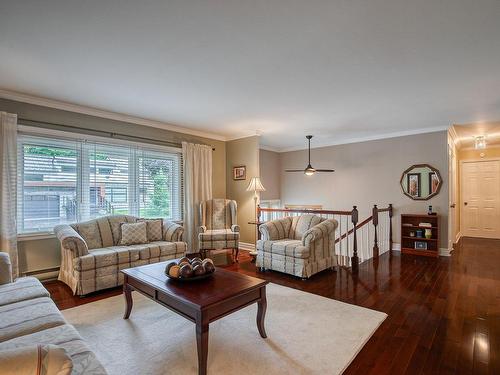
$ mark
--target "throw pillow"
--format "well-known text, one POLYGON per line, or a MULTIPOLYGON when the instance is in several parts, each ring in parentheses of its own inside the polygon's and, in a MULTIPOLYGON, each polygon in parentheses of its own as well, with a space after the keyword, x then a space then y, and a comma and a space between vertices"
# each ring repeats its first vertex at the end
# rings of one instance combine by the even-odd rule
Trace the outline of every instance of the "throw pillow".
POLYGON ((147 233, 147 227, 146 222, 139 222, 135 223, 121 223, 120 229, 121 233, 120 240, 120 245, 124 245, 143 244, 148 242, 147 233))
POLYGON ((147 234, 148 240, 149 242, 156 241, 162 241, 163 239, 163 219, 140 219, 137 221, 146 222, 147 228, 147 234))

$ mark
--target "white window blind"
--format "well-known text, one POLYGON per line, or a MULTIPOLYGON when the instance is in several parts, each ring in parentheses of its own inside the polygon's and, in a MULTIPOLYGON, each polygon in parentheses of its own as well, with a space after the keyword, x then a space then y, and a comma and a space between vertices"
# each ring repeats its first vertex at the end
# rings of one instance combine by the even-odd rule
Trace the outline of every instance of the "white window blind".
POLYGON ((18 233, 49 232, 58 224, 75 222, 113 214, 129 214, 142 217, 159 217, 171 220, 182 220, 182 175, 180 150, 176 153, 170 148, 153 147, 141 144, 116 144, 84 140, 74 140, 42 135, 20 133, 18 139, 18 233))

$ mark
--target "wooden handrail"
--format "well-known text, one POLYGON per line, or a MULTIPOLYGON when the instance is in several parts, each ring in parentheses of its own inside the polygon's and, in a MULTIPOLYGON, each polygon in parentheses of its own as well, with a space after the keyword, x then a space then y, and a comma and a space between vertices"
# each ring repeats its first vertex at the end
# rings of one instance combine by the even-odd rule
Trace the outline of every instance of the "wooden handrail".
MULTIPOLYGON (((367 218, 360 223, 356 225, 356 230, 357 230, 361 229, 364 225, 368 224, 372 219, 373 217, 371 216, 367 218)), ((346 237, 353 233, 354 229, 354 227, 345 233, 335 240, 335 244, 336 243, 342 240, 346 237)))
POLYGON ((324 210, 306 209, 291 209, 269 208, 263 208, 259 207, 258 210, 262 212, 278 212, 301 213, 321 214, 328 215, 341 215, 350 216, 352 213, 352 211, 324 210))

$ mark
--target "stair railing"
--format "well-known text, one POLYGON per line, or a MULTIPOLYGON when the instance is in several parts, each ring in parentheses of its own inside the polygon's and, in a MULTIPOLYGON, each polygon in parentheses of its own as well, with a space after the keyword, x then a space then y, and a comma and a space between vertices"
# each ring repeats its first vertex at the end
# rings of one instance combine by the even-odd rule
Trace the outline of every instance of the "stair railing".
POLYGON ((351 267, 353 271, 357 271, 359 263, 360 263, 372 258, 377 258, 382 254, 392 249, 393 239, 392 223, 393 211, 392 203, 384 208, 379 208, 376 204, 372 209, 372 215, 359 222, 359 212, 357 206, 353 206, 353 210, 347 211, 336 210, 300 209, 268 208, 262 208, 258 205, 258 222, 262 223, 268 221, 290 216, 298 216, 302 214, 314 214, 324 218, 337 220, 338 226, 336 230, 335 251, 340 266, 347 267, 351 267))

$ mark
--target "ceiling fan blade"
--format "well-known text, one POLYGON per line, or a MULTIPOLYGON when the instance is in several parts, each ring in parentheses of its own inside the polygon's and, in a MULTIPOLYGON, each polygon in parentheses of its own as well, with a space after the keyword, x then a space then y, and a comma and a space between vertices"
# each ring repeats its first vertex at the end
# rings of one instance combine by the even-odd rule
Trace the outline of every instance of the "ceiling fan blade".
POLYGON ((331 169, 316 169, 316 172, 335 172, 335 170, 331 169))
POLYGON ((284 171, 287 172, 302 172, 303 174, 304 170, 302 169, 288 169, 284 171))

